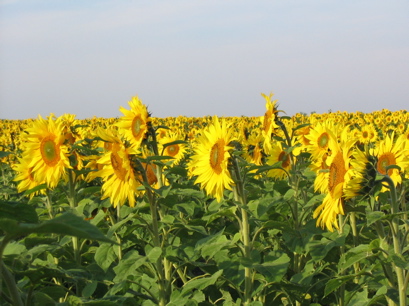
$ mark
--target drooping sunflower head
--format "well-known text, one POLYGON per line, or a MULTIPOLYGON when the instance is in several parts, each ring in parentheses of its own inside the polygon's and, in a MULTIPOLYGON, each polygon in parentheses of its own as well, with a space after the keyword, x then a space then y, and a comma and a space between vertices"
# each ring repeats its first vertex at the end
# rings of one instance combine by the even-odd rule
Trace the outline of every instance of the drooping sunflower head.
POLYGON ((220 123, 218 118, 214 115, 212 124, 207 127, 198 138, 194 148, 194 152, 189 163, 189 167, 193 176, 197 176, 195 183, 199 184, 205 189, 207 194, 215 197, 220 202, 223 196, 223 193, 226 188, 230 190, 233 183, 228 167, 228 163, 230 156, 230 151, 233 147, 229 146, 233 139, 231 129, 223 118, 222 123, 220 123))
POLYGON ((131 108, 130 111, 120 106, 120 110, 124 115, 116 125, 119 129, 120 134, 127 140, 130 142, 131 146, 136 148, 139 147, 145 136, 148 130, 148 124, 151 120, 146 107, 139 98, 135 95, 128 103, 131 108))
POLYGON ((273 95, 271 92, 269 96, 268 96, 262 93, 261 95, 265 98, 266 102, 266 111, 263 117, 261 117, 262 129, 262 133, 264 137, 269 139, 270 138, 272 133, 275 129, 279 127, 276 122, 277 118, 277 113, 279 112, 277 109, 277 100, 271 101, 271 99, 273 95))

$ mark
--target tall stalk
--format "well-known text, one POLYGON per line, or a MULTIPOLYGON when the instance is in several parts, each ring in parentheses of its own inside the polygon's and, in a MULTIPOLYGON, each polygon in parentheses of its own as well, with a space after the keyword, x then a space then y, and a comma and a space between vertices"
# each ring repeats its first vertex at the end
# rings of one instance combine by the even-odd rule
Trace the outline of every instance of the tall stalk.
MULTIPOLYGON (((350 227, 351 225, 353 239, 354 247, 357 247, 359 244, 359 240, 356 222, 356 216, 355 212, 351 212, 349 215, 350 227)), ((360 270, 360 266, 359 262, 355 262, 353 266, 354 266, 354 271, 357 276, 354 278, 354 282, 357 283, 359 282, 359 278, 358 274, 360 270)))
MULTIPOLYGON (((71 169, 68 169, 68 199, 71 210, 75 210, 77 206, 77 200, 75 187, 76 183, 75 175, 71 169)), ((75 261, 79 266, 81 263, 81 258, 78 237, 72 236, 73 248, 73 252, 75 261)))
MULTIPOLYGON (((250 230, 249 219, 247 209, 247 202, 245 194, 244 183, 236 157, 233 156, 232 159, 233 168, 232 175, 235 185, 233 188, 235 200, 240 204, 241 226, 241 235, 243 246, 244 257, 246 258, 248 263, 253 262, 251 261, 252 243, 250 237, 250 230)), ((249 267, 245 267, 245 278, 244 301, 244 305, 249 305, 251 301, 252 292, 253 286, 253 269, 249 267)))
MULTIPOLYGON (((394 252, 397 256, 401 257, 402 255, 400 236, 399 223, 399 219, 396 215, 399 211, 399 205, 398 201, 396 188, 394 183, 388 175, 384 175, 383 181, 387 183, 389 187, 391 200, 391 212, 394 216, 391 223, 391 229, 393 242, 394 252)), ((404 270, 393 262, 392 262, 397 278, 398 285, 399 299, 399 305, 402 306, 408 305, 406 303, 405 279, 404 270)))
MULTIPOLYGON (((162 249, 163 251, 163 246, 161 240, 159 232, 159 224, 158 207, 155 193, 149 188, 149 184, 146 171, 141 162, 137 158, 135 161, 142 176, 143 180, 145 184, 145 191, 148 198, 149 203, 152 222, 151 227, 152 238, 154 246, 162 249)), ((171 273, 169 272, 170 266, 167 262, 162 253, 155 262, 155 267, 157 274, 158 279, 159 295, 158 305, 164 306, 168 303, 170 294, 170 277, 171 273)))

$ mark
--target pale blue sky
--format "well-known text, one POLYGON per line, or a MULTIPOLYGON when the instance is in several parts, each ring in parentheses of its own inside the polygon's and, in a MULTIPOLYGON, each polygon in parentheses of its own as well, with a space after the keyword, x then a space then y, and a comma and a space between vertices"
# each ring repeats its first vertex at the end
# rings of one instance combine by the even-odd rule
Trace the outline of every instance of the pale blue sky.
POLYGON ((292 115, 298 112, 356 111, 369 112, 386 108, 394 111, 408 108, 409 86, 409 0, 279 0, 273 1, 175 0, 169 1, 105 0, 0 0, 0 118, 17 119, 32 118, 40 115, 71 113, 80 118, 121 116, 119 106, 128 107, 127 101, 137 94, 155 117, 216 115, 223 116, 263 116, 266 103, 260 94, 274 92, 281 109, 292 115))

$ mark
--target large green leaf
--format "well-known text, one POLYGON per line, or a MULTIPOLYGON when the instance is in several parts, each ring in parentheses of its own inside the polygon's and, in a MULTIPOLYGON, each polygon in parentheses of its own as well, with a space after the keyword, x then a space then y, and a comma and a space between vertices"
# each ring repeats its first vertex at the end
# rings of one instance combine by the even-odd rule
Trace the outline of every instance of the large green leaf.
POLYGON ((115 282, 119 282, 127 279, 128 276, 138 274, 137 269, 147 261, 147 257, 145 256, 140 255, 137 251, 131 250, 133 251, 128 252, 124 257, 114 269, 116 276, 114 280, 115 282))
POLYGON ((9 219, 2 219, 0 223, 0 228, 4 230, 7 233, 14 236, 27 235, 33 233, 40 233, 68 235, 91 240, 96 240, 113 243, 117 243, 107 238, 98 228, 79 217, 71 213, 65 213, 57 217, 39 224, 25 223, 20 223, 15 220, 9 219))
POLYGON ((287 254, 283 253, 279 256, 266 256, 265 262, 261 264, 253 265, 254 269, 258 272, 264 276, 269 283, 276 282, 280 282, 285 274, 290 263, 290 259, 287 254))
POLYGON ((344 276, 329 280, 326 285, 325 288, 325 296, 329 295, 331 293, 336 290, 342 285, 348 282, 353 280, 356 276, 354 275, 348 275, 344 276))
POLYGON ((220 270, 208 277, 204 277, 198 278, 191 280, 184 285, 182 291, 182 295, 184 295, 196 289, 197 290, 202 290, 209 286, 214 284, 217 280, 223 273, 223 270, 220 270))
POLYGON ((0 219, 11 219, 20 222, 38 223, 38 217, 34 206, 29 205, 25 203, 17 202, 12 202, 0 200, 0 219))
POLYGON ((112 263, 116 260, 117 256, 115 254, 112 244, 106 243, 102 243, 97 249, 94 257, 97 264, 106 272, 112 263))

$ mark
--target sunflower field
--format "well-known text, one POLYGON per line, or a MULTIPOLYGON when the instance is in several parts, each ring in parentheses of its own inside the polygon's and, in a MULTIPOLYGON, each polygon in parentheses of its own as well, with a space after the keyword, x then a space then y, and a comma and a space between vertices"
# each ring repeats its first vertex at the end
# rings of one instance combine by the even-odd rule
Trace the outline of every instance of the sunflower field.
POLYGON ((271 95, 262 94, 267 109, 263 117, 179 117, 155 118, 138 97, 133 97, 119 118, 93 118, 81 120, 70 114, 25 120, 0 120, 0 305, 344 305, 408 305, 409 261, 408 179, 409 173, 409 113, 405 111, 392 112, 385 109, 371 113, 332 112, 320 114, 285 116, 271 95))

